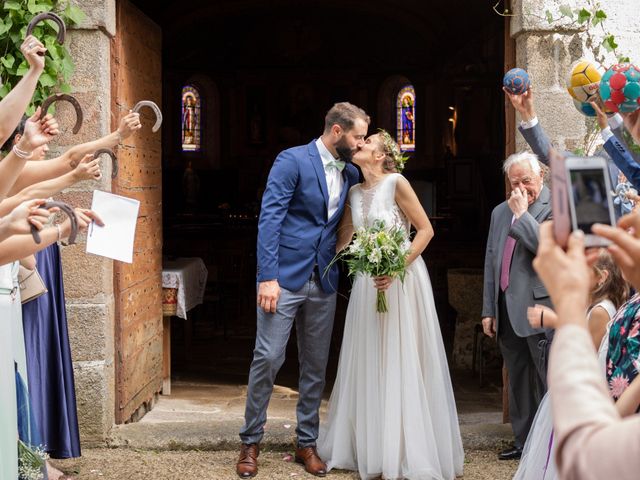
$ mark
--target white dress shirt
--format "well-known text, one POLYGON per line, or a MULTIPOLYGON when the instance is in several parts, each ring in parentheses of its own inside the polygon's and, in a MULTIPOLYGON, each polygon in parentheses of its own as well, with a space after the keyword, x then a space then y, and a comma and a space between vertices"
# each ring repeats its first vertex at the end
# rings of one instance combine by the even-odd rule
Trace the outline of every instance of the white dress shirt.
POLYGON ((537 116, 534 117, 527 121, 521 120, 520 124, 521 128, 526 129, 532 128, 538 124, 539 122, 537 116))
POLYGON ((608 118, 608 124, 610 125, 601 131, 601 135, 604 142, 607 142, 610 138, 614 136, 614 134, 612 130, 621 127, 623 124, 623 119, 620 114, 616 113, 616 114, 608 118))
POLYGON ((344 181, 342 174, 336 167, 327 166, 328 163, 336 160, 319 137, 316 141, 316 145, 320 154, 321 159, 323 163, 327 187, 329 195, 328 212, 328 217, 329 219, 335 214, 338 209, 344 181))

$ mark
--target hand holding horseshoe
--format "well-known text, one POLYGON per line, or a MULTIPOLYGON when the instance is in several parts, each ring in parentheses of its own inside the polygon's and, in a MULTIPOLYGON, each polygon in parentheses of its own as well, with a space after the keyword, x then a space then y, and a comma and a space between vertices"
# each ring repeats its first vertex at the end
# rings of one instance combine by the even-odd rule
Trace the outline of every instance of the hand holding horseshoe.
MULTIPOLYGON (((63 21, 59 16, 52 12, 44 12, 35 16, 29 23, 27 27, 26 34, 27 38, 31 36, 34 29, 39 23, 45 20, 51 20, 58 25, 57 41, 60 45, 64 44, 65 39, 66 35, 66 26, 63 21)), ((46 49, 38 52, 37 51, 37 55, 44 56, 46 49)))
MULTIPOLYGON (((74 243, 78 232, 78 225, 76 217, 71 207, 65 203, 61 202, 53 201, 49 201, 43 204, 39 207, 43 209, 49 210, 53 208, 57 208, 64 212, 68 216, 71 223, 71 230, 69 236, 69 244, 74 243)), ((31 225, 31 232, 34 240, 36 244, 41 244, 41 238, 38 229, 33 225, 31 225)))
POLYGON ((159 130, 163 120, 162 112, 161 111, 157 104, 148 100, 139 101, 133 108, 131 112, 138 113, 141 108, 145 106, 151 108, 154 112, 156 117, 156 121, 152 129, 154 133, 159 130))
POLYGON ((78 101, 72 96, 68 94, 55 94, 50 96, 42 103, 41 107, 40 118, 42 118, 46 115, 48 110, 52 103, 60 101, 65 101, 69 102, 73 106, 76 113, 76 122, 72 130, 74 134, 78 133, 82 125, 83 121, 83 114, 82 109, 78 101))
POLYGON ((111 178, 115 178, 117 175, 119 167, 117 158, 114 152, 110 149, 106 148, 102 148, 93 153, 93 159, 98 159, 102 154, 106 154, 110 156, 112 161, 112 171, 111 178))

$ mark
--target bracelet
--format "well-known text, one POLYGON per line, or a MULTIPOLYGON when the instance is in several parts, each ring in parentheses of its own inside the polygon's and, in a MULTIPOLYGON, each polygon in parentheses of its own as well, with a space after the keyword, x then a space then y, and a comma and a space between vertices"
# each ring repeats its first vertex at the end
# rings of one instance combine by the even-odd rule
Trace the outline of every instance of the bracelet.
POLYGON ((543 321, 544 310, 541 310, 540 320, 541 324, 541 328, 544 328, 543 321))
POLYGON ((12 149, 14 154, 18 157, 22 159, 28 159, 32 157, 33 152, 27 152, 18 148, 15 144, 12 149))
POLYGON ((62 234, 60 224, 56 224, 58 234, 57 241, 60 242, 62 238, 62 234))

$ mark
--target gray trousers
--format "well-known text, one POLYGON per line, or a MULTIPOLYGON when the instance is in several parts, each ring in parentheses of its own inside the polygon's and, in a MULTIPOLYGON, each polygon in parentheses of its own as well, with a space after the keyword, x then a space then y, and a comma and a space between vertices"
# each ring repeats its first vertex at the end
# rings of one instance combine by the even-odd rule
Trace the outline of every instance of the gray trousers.
POLYGON ((526 337, 519 337, 513 330, 506 308, 504 295, 500 292, 499 304, 498 343, 508 372, 509 414, 515 439, 514 446, 522 448, 525 443, 540 402, 546 390, 546 357, 543 346, 539 343, 546 338, 544 334, 539 334, 526 337))
POLYGON ((259 443, 264 435, 264 428, 267 418, 267 409, 272 392, 276 376, 285 359, 286 347, 294 321, 296 325, 296 332, 298 344, 299 374, 299 399, 297 405, 297 427, 298 447, 315 446, 319 429, 319 409, 325 384, 325 374, 331 340, 336 303, 336 293, 327 294, 322 290, 316 272, 314 274, 297 293, 282 288, 276 313, 266 313, 258 306, 257 311, 257 328, 255 348, 249 376, 245 416, 245 423, 240 432, 241 441, 246 444, 259 443))

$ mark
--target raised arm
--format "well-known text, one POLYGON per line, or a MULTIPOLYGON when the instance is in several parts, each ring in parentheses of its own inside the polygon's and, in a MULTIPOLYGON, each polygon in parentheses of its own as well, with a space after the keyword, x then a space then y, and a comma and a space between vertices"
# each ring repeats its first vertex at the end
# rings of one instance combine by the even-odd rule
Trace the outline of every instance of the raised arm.
POLYGON ((630 140, 635 143, 633 137, 629 138, 627 137, 628 131, 625 129, 623 117, 618 113, 608 117, 608 126, 610 127, 611 131, 625 148, 629 151, 630 154, 633 158, 636 163, 640 164, 640 153, 635 149, 631 148, 628 142, 630 140))
POLYGON ((511 93, 503 87, 503 90, 512 105, 519 115, 521 120, 518 130, 541 162, 546 165, 549 165, 549 150, 551 147, 551 142, 539 123, 535 109, 533 92, 531 88, 521 95, 516 95, 511 93))
POLYGON ((92 154, 97 150, 101 148, 114 148, 123 140, 131 136, 135 131, 139 130, 141 126, 138 113, 130 113, 123 117, 117 130, 97 140, 74 146, 69 149, 60 156, 51 160, 27 162, 19 177, 15 183, 10 193, 15 194, 22 190, 29 185, 51 179, 65 174, 76 168, 80 161, 88 154, 92 154))
POLYGON ((46 49, 40 41, 31 35, 23 41, 20 49, 29 65, 29 69, 18 83, 0 102, 0 145, 3 145, 13 132, 28 107, 45 64, 45 57, 37 54, 46 52, 46 49))
MULTIPOLYGON (((640 190, 640 165, 636 162, 631 153, 626 147, 626 143, 615 135, 614 129, 610 126, 606 115, 595 101, 590 103, 596 112, 598 125, 602 129, 601 133, 604 143, 604 148, 615 164, 626 177, 629 182, 638 190, 640 190)), ((615 130, 617 130, 619 135, 621 127, 616 126, 615 130)))
POLYGON ((434 236, 434 230, 415 192, 406 178, 400 175, 397 179, 395 194, 395 201, 417 231, 410 245, 410 252, 406 260, 407 265, 411 264, 424 250, 434 236))
MULTIPOLYGON (((69 237, 71 230, 71 225, 68 218, 59 226, 44 228, 40 233, 41 242, 38 245, 34 240, 32 234, 14 235, 0 243, 0 264, 3 265, 23 258, 42 250, 57 241, 69 237)), ((89 224, 94 221, 102 226, 102 220, 93 212, 89 210, 76 208, 75 211, 79 231, 86 231, 89 224)))
POLYGON ((84 157, 74 170, 59 177, 32 185, 25 188, 16 194, 6 199, 0 203, 0 216, 6 214, 18 205, 24 201, 36 198, 47 198, 56 194, 68 187, 82 180, 99 179, 100 173, 99 159, 94 159, 93 155, 89 154, 84 157))
MULTIPOLYGON (((584 250, 584 235, 580 232, 573 232, 570 237, 566 254, 555 241, 551 222, 541 225, 539 250, 533 266, 549 292, 558 315, 558 327, 551 348, 548 378, 551 396, 554 426, 554 441, 557 440, 556 460, 561 478, 586 480, 608 478, 636 478, 640 462, 640 444, 637 440, 640 433, 640 417, 634 416, 622 420, 609 395, 586 323, 585 313, 588 303, 590 280, 590 268, 586 262, 584 250)), ((633 257, 627 257, 627 263, 636 267, 633 257)))
POLYGON ((25 123, 24 135, 20 138, 18 144, 13 147, 7 155, 0 163, 0 200, 4 199, 8 192, 12 191, 17 180, 21 174, 27 160, 35 149, 49 142, 58 132, 58 126, 57 122, 51 115, 47 115, 41 120, 38 119, 40 112, 40 108, 38 108, 33 116, 28 119, 25 123))
POLYGON ((43 226, 48 220, 50 215, 50 211, 45 209, 39 208, 46 201, 43 199, 35 199, 23 203, 14 208, 11 213, 4 217, 0 217, 0 242, 14 235, 20 235, 30 233, 31 225, 35 226, 38 230, 42 230, 43 226))
POLYGON ((509 235, 522 243, 532 254, 536 253, 538 247, 539 229, 539 224, 535 218, 528 212, 525 212, 518 220, 513 223, 510 230, 509 235))

